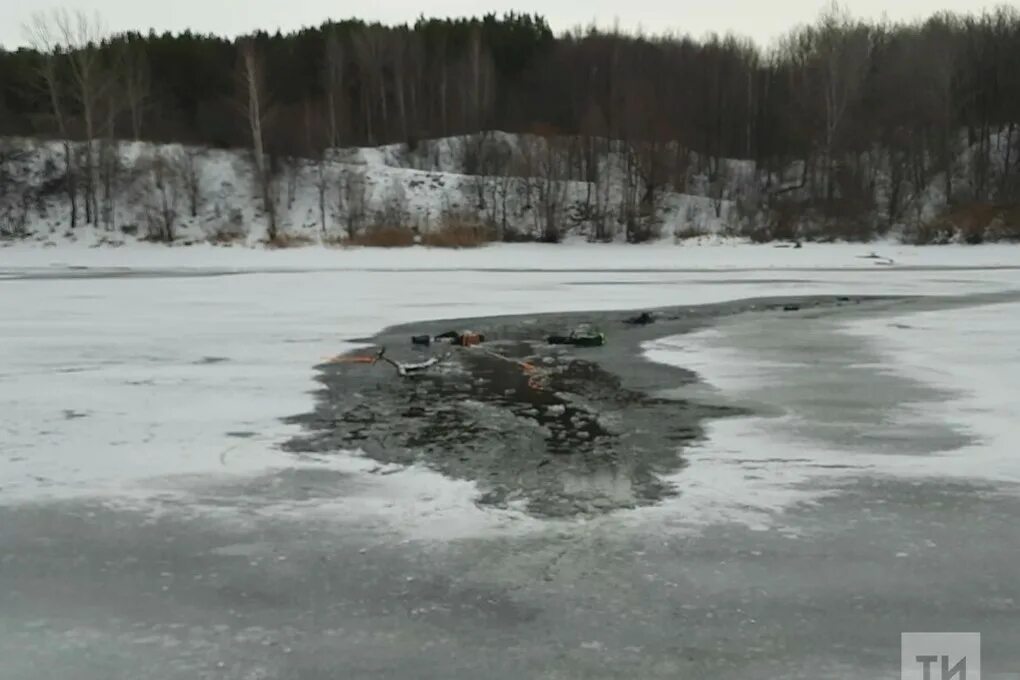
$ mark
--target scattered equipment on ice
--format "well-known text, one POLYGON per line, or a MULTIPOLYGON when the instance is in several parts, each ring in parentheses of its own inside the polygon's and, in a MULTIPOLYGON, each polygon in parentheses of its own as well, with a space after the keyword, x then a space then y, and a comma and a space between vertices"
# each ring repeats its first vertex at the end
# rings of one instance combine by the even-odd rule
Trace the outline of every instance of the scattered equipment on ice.
POLYGON ((646 311, 636 316, 625 319, 624 324, 642 326, 654 323, 656 319, 652 313, 646 311))
POLYGON ((414 363, 405 363, 396 361, 386 356, 384 346, 374 355, 340 355, 329 359, 326 363, 352 363, 373 365, 381 361, 392 365, 400 376, 404 377, 423 372, 439 363, 442 359, 438 357, 432 357, 425 361, 414 363))
POLYGON ((583 326, 575 329, 568 335, 552 335, 547 338, 547 342, 552 345, 568 345, 578 347, 599 347, 605 344, 606 339, 604 334, 588 327, 583 326))
POLYGON ((425 361, 416 363, 402 363, 391 359, 385 355, 385 348, 383 348, 378 355, 379 359, 388 363, 396 368, 398 375, 405 377, 423 372, 439 363, 440 359, 436 357, 432 357, 425 361))
POLYGON ((428 346, 435 342, 443 341, 457 346, 470 347, 478 345, 485 342, 485 335, 471 331, 449 331, 436 336, 424 335, 418 335, 412 336, 411 340, 412 344, 420 346, 428 346))

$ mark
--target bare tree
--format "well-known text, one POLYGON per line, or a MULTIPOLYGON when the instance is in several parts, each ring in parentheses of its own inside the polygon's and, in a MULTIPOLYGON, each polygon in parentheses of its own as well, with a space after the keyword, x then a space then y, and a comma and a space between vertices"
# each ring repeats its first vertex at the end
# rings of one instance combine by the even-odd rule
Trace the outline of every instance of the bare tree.
POLYGON ((595 228, 592 238, 597 241, 605 242, 610 241, 614 238, 615 232, 610 219, 610 201, 611 191, 614 185, 614 180, 610 171, 606 169, 599 171, 594 182, 590 183, 590 192, 588 202, 588 218, 595 228))
POLYGON ((449 80, 448 76, 449 66, 447 62, 448 56, 447 33, 441 33, 434 69, 439 72, 432 75, 438 79, 438 98, 440 110, 439 130, 444 137, 449 134, 448 99, 448 86, 449 80))
POLYGON ((517 186, 519 200, 523 212, 532 212, 536 209, 534 197, 536 186, 535 179, 538 173, 538 156, 540 152, 536 138, 531 135, 523 135, 519 141, 519 157, 516 163, 515 173, 520 176, 522 181, 517 186))
POLYGON ((320 228, 321 235, 325 237, 327 229, 327 207, 329 190, 331 183, 331 177, 327 167, 331 149, 330 140, 334 134, 328 102, 325 110, 306 101, 304 109, 305 115, 304 125, 306 133, 306 155, 310 157, 314 166, 314 184, 317 190, 320 228))
POLYGON ((175 168, 180 167, 180 161, 161 151, 155 154, 149 165, 149 185, 148 198, 145 204, 149 239, 170 243, 174 240, 180 197, 179 183, 175 168))
POLYGON ((0 138, 0 238, 20 238, 28 235, 28 222, 33 193, 18 177, 22 174, 15 169, 34 158, 36 151, 31 145, 15 139, 7 138, 0 138))
POLYGON ((401 180, 397 177, 392 177, 381 202, 382 207, 376 217, 376 225, 396 229, 404 228, 409 223, 409 216, 408 201, 405 188, 401 180))
POLYGON ((509 168, 503 173, 488 177, 490 195, 488 215, 488 222, 493 228, 498 230, 498 237, 504 239, 511 235, 513 231, 509 221, 511 200, 520 179, 512 174, 509 168))
POLYGON ((526 137, 522 142, 522 154, 531 175, 526 179, 529 202, 533 196, 532 213, 536 231, 541 241, 553 243, 560 241, 563 234, 562 223, 567 192, 567 167, 566 154, 560 139, 551 129, 538 128, 539 135, 526 137))
POLYGON ((282 160, 283 169, 286 180, 287 196, 287 206, 288 210, 292 209, 294 204, 303 166, 303 160, 294 156, 287 155, 282 160))
POLYGON ((262 67, 254 40, 246 39, 240 45, 242 64, 242 79, 247 103, 246 110, 252 141, 252 149, 256 173, 256 178, 261 194, 264 210, 268 220, 267 241, 276 241, 279 236, 277 218, 277 210, 272 173, 265 150, 263 125, 266 117, 267 98, 264 83, 262 67))
POLYGON ((70 228, 75 229, 78 223, 78 173, 76 159, 68 128, 68 116, 63 103, 65 93, 59 76, 58 61, 62 56, 60 43, 51 20, 41 13, 37 13, 32 16, 31 22, 26 28, 29 42, 39 54, 39 74, 45 86, 57 132, 63 146, 65 187, 70 207, 70 228))
POLYGON ((339 183, 338 202, 339 212, 346 215, 346 224, 348 239, 354 241, 363 229, 367 214, 367 189, 364 171, 359 168, 346 168, 339 183))
POLYGON ((192 218, 197 218, 202 202, 201 190, 203 181, 203 175, 201 167, 202 152, 194 149, 184 149, 174 160, 174 173, 180 180, 188 201, 189 212, 192 218))
POLYGON ((367 27, 355 35, 354 45, 362 80, 367 90, 362 97, 364 109, 366 131, 369 145, 375 144, 373 121, 375 113, 372 107, 372 100, 378 97, 382 136, 386 135, 388 127, 388 112, 386 91, 383 67, 386 49, 385 34, 380 27, 367 27))
POLYGON ((582 177, 586 183, 586 194, 584 208, 584 217, 594 229, 589 234, 590 239, 596 241, 608 241, 613 237, 608 218, 609 191, 613 183, 611 169, 608 160, 608 128, 602 108, 592 100, 587 106, 580 123, 579 156, 582 177))
POLYGON ((819 56, 821 60, 821 72, 825 114, 824 145, 824 191, 826 198, 831 199, 834 191, 835 151, 836 145, 851 106, 859 98, 869 64, 871 51, 871 41, 868 29, 861 24, 855 24, 847 10, 834 1, 822 16, 817 36, 819 56))
POLYGON ((668 176, 668 166, 672 156, 664 138, 657 136, 652 132, 649 136, 635 144, 635 152, 636 168, 642 184, 639 201, 642 212, 647 213, 655 209, 656 201, 667 182, 668 176))
POLYGON ((635 148, 630 144, 624 144, 622 148, 623 162, 622 173, 619 184, 619 198, 618 221, 623 225, 627 241, 632 242, 643 240, 640 236, 640 206, 641 184, 638 159, 635 148))
POLYGON ((342 127, 341 111, 346 95, 344 88, 344 48, 334 27, 329 32, 326 39, 325 58, 325 67, 323 75, 327 111, 328 147, 332 149, 339 146, 342 127))
POLYGON ((108 230, 112 230, 115 225, 117 189, 117 185, 124 169, 121 160, 119 143, 111 134, 107 134, 100 140, 98 148, 98 172, 102 189, 102 198, 100 216, 103 226, 108 230))
POLYGON ((503 142, 498 139, 489 131, 482 131, 464 138, 460 147, 461 171, 470 176, 468 182, 472 190, 475 206, 478 211, 492 209, 492 205, 487 204, 486 197, 491 184, 489 178, 509 172, 511 149, 503 142))
POLYGON ((479 130, 483 129, 489 106, 490 86, 492 68, 490 56, 483 46, 480 28, 476 26, 471 32, 468 52, 469 66, 467 73, 468 81, 464 89, 465 93, 464 102, 469 108, 465 120, 466 125, 471 129, 479 130))
POLYGON ((406 46, 405 64, 407 71, 406 81, 409 100, 408 113, 410 120, 414 121, 414 127, 409 132, 409 136, 405 140, 410 146, 414 147, 421 135, 422 120, 419 109, 419 93, 423 85, 426 62, 426 49, 420 33, 413 32, 408 35, 408 42, 406 46))
POLYGON ((101 180, 102 196, 101 219, 106 230, 113 230, 116 214, 117 184, 125 169, 121 156, 121 147, 116 127, 118 117, 128 102, 125 84, 116 74, 125 72, 127 65, 123 59, 124 53, 119 53, 116 62, 110 68, 109 82, 99 101, 99 114, 103 121, 98 150, 98 174, 101 180))
POLYGON ((150 87, 149 74, 149 66, 143 44, 139 41, 130 40, 125 42, 121 56, 122 72, 122 86, 125 100, 130 116, 132 138, 137 141, 141 139, 145 110, 148 100, 150 87))
POLYGON ((80 11, 71 14, 66 10, 55 10, 52 16, 68 56, 70 70, 74 84, 73 92, 81 111, 85 140, 86 184, 86 220, 95 223, 98 219, 98 204, 97 197, 100 180, 95 145, 97 134, 99 108, 111 82, 110 75, 102 61, 99 47, 106 34, 106 29, 99 15, 90 16, 80 11))
POLYGON ((403 141, 407 142, 410 138, 406 101, 405 95, 407 82, 409 47, 411 33, 404 28, 393 33, 388 47, 390 68, 393 78, 393 90, 396 101, 399 120, 400 131, 403 141))
POLYGON ((315 184, 317 192, 321 235, 325 237, 327 230, 327 203, 329 190, 331 183, 331 179, 330 174, 327 170, 327 165, 325 161, 324 155, 320 153, 316 163, 316 171, 315 184))
POLYGON ((708 187, 709 195, 713 202, 716 218, 721 218, 727 187, 729 183, 729 167, 725 161, 720 162, 719 159, 715 159, 712 170, 709 176, 709 185, 708 187))

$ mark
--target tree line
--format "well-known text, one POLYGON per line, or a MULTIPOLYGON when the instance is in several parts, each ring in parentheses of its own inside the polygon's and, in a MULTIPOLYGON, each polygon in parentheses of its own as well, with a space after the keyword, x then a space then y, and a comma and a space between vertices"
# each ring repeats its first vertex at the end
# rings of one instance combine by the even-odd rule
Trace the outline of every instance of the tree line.
MULTIPOLYGON (((466 19, 420 19, 412 25, 386 26, 355 21, 334 22, 288 34, 260 32, 234 40, 199 34, 107 34, 98 18, 63 12, 38 16, 28 32, 32 47, 0 52, 0 135, 36 135, 67 140, 68 196, 76 202, 76 185, 85 184, 82 211, 89 222, 97 219, 103 140, 132 139, 254 149, 256 171, 267 186, 277 157, 319 158, 330 148, 403 142, 413 148, 420 140, 497 129, 571 140, 554 178, 599 182, 605 155, 622 147, 635 219, 651 211, 661 190, 691 191, 695 176, 703 180, 702 191, 724 190, 732 159, 753 160, 754 176, 742 196, 726 197, 779 216, 788 203, 821 218, 877 215, 891 225, 920 207, 935 177, 946 203, 1016 200, 1020 195, 1020 12, 1008 6, 979 15, 940 14, 913 24, 866 23, 833 4, 814 24, 798 28, 767 49, 733 36, 636 35, 590 28, 555 36, 543 18, 522 13, 466 19), (69 142, 84 142, 84 159, 73 160, 69 142)), ((476 152, 473 171, 498 173, 476 152)))

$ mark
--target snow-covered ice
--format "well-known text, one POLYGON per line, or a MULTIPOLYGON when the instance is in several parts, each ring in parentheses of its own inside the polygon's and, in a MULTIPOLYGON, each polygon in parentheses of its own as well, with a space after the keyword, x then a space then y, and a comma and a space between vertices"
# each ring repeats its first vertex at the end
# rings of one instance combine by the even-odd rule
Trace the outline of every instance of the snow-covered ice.
MULTIPOLYGON (((889 242, 862 244, 807 244, 800 248, 766 245, 754 246, 738 240, 715 239, 699 244, 676 245, 668 241, 640 245, 596 244, 574 241, 551 247, 533 244, 493 244, 483 248, 455 250, 418 247, 388 249, 307 247, 275 250, 202 244, 172 247, 156 244, 137 243, 120 247, 94 247, 81 243, 64 243, 52 249, 38 244, 18 244, 0 248, 0 277, 27 270, 78 269, 127 269, 220 270, 225 271, 339 269, 484 269, 596 271, 610 273, 623 270, 787 270, 799 272, 832 269, 858 269, 879 272, 913 268, 1020 267, 1020 249, 1008 244, 990 244, 978 247, 963 245, 918 247, 889 242)), ((923 282, 913 275, 917 286, 923 282)))
MULTIPOLYGON (((227 475, 252 475, 279 467, 329 467, 366 476, 362 496, 344 499, 351 509, 376 507, 399 522, 414 514, 417 530, 427 533, 430 516, 437 527, 454 515, 475 529, 490 525, 471 504, 472 489, 421 469, 383 476, 365 475, 366 461, 296 459, 276 446, 296 431, 279 419, 310 410, 315 364, 389 325, 420 319, 587 309, 617 309, 704 303, 779 294, 988 294, 1020 287, 1020 272, 1007 268, 1015 252, 1004 247, 920 249, 888 246, 882 254, 908 267, 878 266, 865 257, 874 247, 839 245, 784 249, 758 246, 628 247, 581 245, 567 246, 500 246, 471 251, 300 250, 276 252, 218 248, 0 249, 0 347, 1 503, 80 495, 134 496, 167 492, 167 479, 186 484, 227 475)), ((651 357, 695 369, 728 400, 744 400, 775 409, 776 417, 718 421, 682 476, 685 495, 676 503, 695 503, 702 520, 727 519, 737 506, 767 513, 820 491, 803 486, 820 472, 837 477, 846 460, 831 439, 843 436, 835 415, 831 429, 805 431, 796 382, 817 375, 793 344, 802 330, 822 347, 851 333, 872 348, 867 367, 842 367, 849 382, 893 370, 949 393, 971 389, 948 417, 926 404, 914 424, 911 409, 892 410, 900 420, 879 425, 905 439, 924 431, 929 420, 948 432, 957 424, 993 438, 994 455, 980 442, 986 476, 1007 479, 1017 477, 1005 443, 1009 430, 1009 383, 997 388, 990 378, 1016 372, 1017 324, 989 326, 1016 311, 1009 306, 926 313, 920 321, 860 320, 843 329, 804 320, 763 327, 745 319, 650 348, 651 357), (777 397, 772 384, 789 380, 790 404, 777 397), (947 374, 933 377, 921 371, 933 363, 947 374), (986 341, 980 354, 966 351, 978 337, 986 341)), ((881 436, 860 442, 849 465, 854 470, 935 470, 942 459, 871 452, 881 436)), ((968 449, 956 452, 959 474, 968 471, 968 449)))
POLYGON ((960 429, 973 437, 975 443, 942 455, 909 462, 907 466, 912 473, 933 476, 948 476, 1020 484, 1020 454, 1016 441, 1020 415, 1020 304, 1012 303, 913 314, 887 319, 867 319, 850 324, 847 331, 874 344, 888 369, 921 383, 935 386, 949 395, 947 399, 919 404, 894 416, 909 420, 922 408, 927 417, 960 429))
POLYGON ((1020 454, 1015 444, 1020 412, 1020 304, 1012 302, 835 321, 806 321, 740 319, 694 333, 649 344, 647 352, 654 359, 696 370, 705 383, 687 391, 700 397, 753 407, 757 415, 709 422, 707 439, 688 454, 693 464, 677 477, 685 492, 681 503, 684 516, 701 521, 767 521, 772 513, 831 494, 862 477, 975 483, 1013 494, 1020 492, 1020 454))
POLYGON ((469 252, 300 250, 0 248, 0 677, 21 680, 40 677, 276 680, 333 677, 562 677, 611 678, 886 677, 896 672, 903 630, 979 630, 987 669, 1018 669, 1015 561, 1018 471, 1014 451, 1018 371, 1020 270, 1010 268, 1012 249, 880 249, 880 254, 929 268, 878 265, 860 257, 874 247, 808 246, 800 250, 742 246, 628 248, 506 246, 469 252), (811 293, 955 296, 944 299, 819 312, 739 314, 693 334, 655 340, 645 348, 651 358, 696 370, 704 382, 685 388, 701 399, 752 406, 756 416, 713 421, 676 479, 680 494, 658 505, 589 519, 551 522, 474 506, 475 486, 423 469, 385 466, 356 454, 299 458, 276 448, 296 431, 278 419, 313 407, 314 364, 390 324, 428 318, 707 303, 748 297, 811 293))

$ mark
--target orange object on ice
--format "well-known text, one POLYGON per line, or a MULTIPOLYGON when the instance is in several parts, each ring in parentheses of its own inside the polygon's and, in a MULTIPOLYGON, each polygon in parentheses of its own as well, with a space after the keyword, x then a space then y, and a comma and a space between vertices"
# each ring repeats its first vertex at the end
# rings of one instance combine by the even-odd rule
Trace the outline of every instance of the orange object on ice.
POLYGON ((465 331, 457 338, 458 342, 461 346, 468 347, 479 345, 484 341, 484 337, 481 334, 469 331, 465 331))

